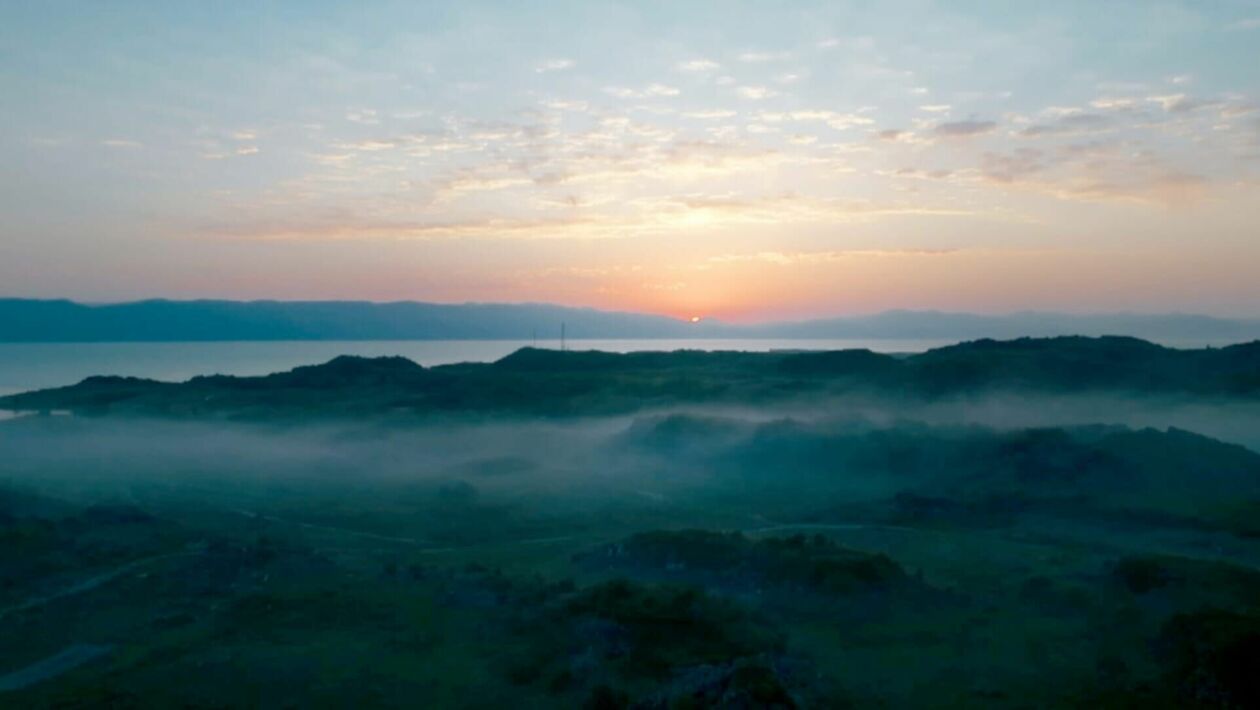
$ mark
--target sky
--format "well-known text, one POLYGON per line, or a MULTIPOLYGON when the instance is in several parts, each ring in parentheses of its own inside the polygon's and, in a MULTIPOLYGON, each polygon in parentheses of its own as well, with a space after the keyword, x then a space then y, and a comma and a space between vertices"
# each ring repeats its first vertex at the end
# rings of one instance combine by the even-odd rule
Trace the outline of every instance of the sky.
POLYGON ((959 311, 1174 312, 1260 317, 1260 2, 1253 0, 1099 2, 344 2, 77 2, 5 0, 0 10, 0 295, 108 302, 147 298, 316 299, 545 302, 743 321, 870 313, 899 308, 959 311))

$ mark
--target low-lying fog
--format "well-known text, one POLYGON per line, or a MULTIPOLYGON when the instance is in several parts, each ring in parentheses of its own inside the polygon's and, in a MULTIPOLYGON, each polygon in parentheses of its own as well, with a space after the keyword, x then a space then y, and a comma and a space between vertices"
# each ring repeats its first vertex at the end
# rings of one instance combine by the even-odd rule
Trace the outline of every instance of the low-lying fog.
MULTIPOLYGON (((805 406, 754 409, 689 407, 595 419, 520 420, 381 426, 370 423, 286 425, 61 417, 24 417, 0 423, 0 481, 39 486, 60 484, 125 491, 133 482, 192 485, 223 477, 226 481, 279 486, 320 481, 341 487, 380 483, 444 485, 456 481, 469 481, 479 489, 522 495, 532 492, 550 495, 626 492, 650 498, 672 485, 697 483, 700 472, 689 470, 673 451, 654 451, 654 439, 626 445, 632 433, 669 415, 681 415, 735 429, 784 419, 829 431, 891 428, 912 424, 945 427, 976 426, 1001 430, 1098 424, 1184 429, 1260 451, 1260 403, 1193 403, 1101 397, 1031 397, 1010 395, 922 404, 850 399, 805 406)), ((682 435, 696 447, 717 447, 724 440, 718 431, 682 435)), ((720 480, 721 471, 705 471, 705 480, 720 480)))
MULTIPOLYGON (((529 691, 543 699, 523 707, 578 706, 593 682, 636 682, 642 650, 584 654, 594 639, 652 639, 670 654, 697 639, 739 639, 761 624, 781 635, 772 645, 718 647, 727 663, 804 663, 801 675, 765 675, 807 697, 831 683, 874 707, 932 707, 942 678, 968 686, 977 678, 1003 690, 997 703, 1063 686, 1063 706, 1100 706, 1086 690, 1156 683, 1165 672, 1151 652, 1203 605, 1256 599, 1260 572, 1260 405, 1011 395, 926 404, 855 398, 756 409, 687 407, 604 418, 294 424, 26 416, 0 422, 0 523, 10 555, 0 574, 0 617, 8 607, 44 644, 39 650, 0 644, 17 672, 78 643, 109 643, 123 649, 102 672, 120 685, 182 688, 186 677, 206 681, 197 698, 234 689, 236 676, 255 677, 260 688, 313 657, 326 658, 296 685, 323 688, 329 668, 354 668, 344 683, 356 692, 381 667, 396 666, 410 699, 439 687, 460 700, 481 693, 477 706, 498 707, 529 691), (666 634, 642 611, 686 601, 685 619, 718 619, 716 626, 670 625, 666 634), (1115 656, 1137 672, 1099 677, 1097 659, 1115 656), (504 661, 519 657, 552 665, 523 674, 504 661), (439 668, 441 677, 416 677, 417 669, 439 668)), ((684 678, 683 668, 717 669, 707 648, 662 667, 660 678, 684 678)), ((837 707, 844 703, 816 700, 800 707, 837 707)))

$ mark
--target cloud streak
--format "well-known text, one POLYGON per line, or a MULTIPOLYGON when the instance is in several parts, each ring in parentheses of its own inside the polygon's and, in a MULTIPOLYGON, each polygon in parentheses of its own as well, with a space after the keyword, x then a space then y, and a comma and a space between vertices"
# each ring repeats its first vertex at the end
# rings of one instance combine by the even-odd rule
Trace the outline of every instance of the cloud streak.
POLYGON ((977 120, 964 120, 966 121, 947 122, 939 124, 932 130, 935 135, 946 138, 962 138, 986 134, 995 130, 997 124, 993 121, 977 120))
POLYGON ((752 253, 718 255, 708 258, 709 262, 717 264, 746 263, 763 263, 781 266, 816 265, 859 259, 917 258, 949 256, 958 253, 958 249, 851 249, 808 252, 765 251, 752 253))
POLYGON ((571 59, 559 58, 544 61, 535 66, 535 73, 547 73, 567 70, 575 67, 575 62, 571 59))
POLYGON ((722 67, 719 63, 708 59, 695 59, 680 62, 675 66, 679 71, 691 73, 706 73, 716 71, 722 67))

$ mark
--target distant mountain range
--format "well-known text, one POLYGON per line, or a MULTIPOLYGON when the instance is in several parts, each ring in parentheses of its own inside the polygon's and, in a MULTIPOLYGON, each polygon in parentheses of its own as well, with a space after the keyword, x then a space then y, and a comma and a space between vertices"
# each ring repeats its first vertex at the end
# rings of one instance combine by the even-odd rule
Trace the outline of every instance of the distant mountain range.
POLYGON ((151 300, 95 306, 64 300, 0 299, 0 342, 112 342, 307 340, 533 340, 548 342, 558 339, 562 323, 570 339, 726 338, 968 339, 1122 334, 1164 342, 1240 342, 1260 338, 1260 320, 1228 319, 1197 315, 1154 315, 1132 314, 1083 315, 1025 312, 997 316, 929 311, 888 311, 877 315, 739 325, 707 319, 695 324, 663 316, 538 304, 441 304, 417 302, 287 301, 151 300))

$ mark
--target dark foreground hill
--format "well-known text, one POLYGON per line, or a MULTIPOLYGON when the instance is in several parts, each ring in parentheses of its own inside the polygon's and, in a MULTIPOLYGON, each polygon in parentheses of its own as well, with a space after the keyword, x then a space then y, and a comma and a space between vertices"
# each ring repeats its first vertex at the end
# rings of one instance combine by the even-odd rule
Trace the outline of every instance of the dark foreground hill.
POLYGON ((832 395, 859 394, 925 399, 1006 391, 1060 394, 1105 393, 1253 400, 1260 395, 1260 341, 1218 349, 1177 350, 1123 337, 1000 340, 974 341, 901 358, 860 350, 821 352, 645 352, 625 354, 522 349, 494 363, 424 367, 400 357, 370 359, 344 356, 325 363, 261 377, 204 376, 180 383, 102 376, 89 378, 74 386, 0 397, 0 409, 20 411, 64 410, 82 414, 120 414, 251 419, 452 413, 508 413, 558 415, 591 415, 691 403, 754 405, 832 395))

